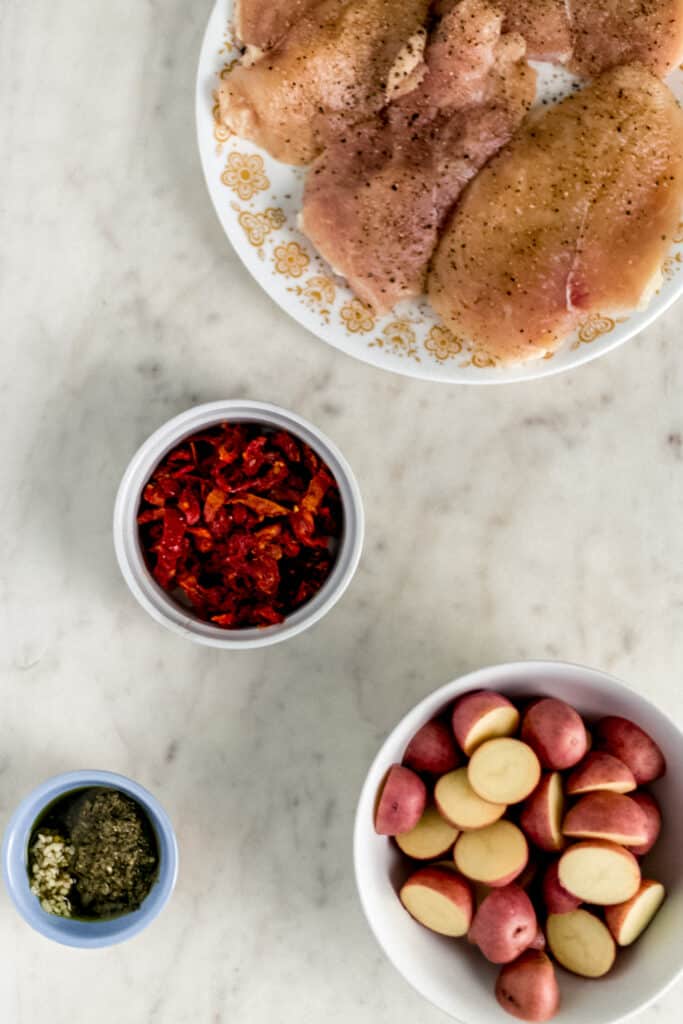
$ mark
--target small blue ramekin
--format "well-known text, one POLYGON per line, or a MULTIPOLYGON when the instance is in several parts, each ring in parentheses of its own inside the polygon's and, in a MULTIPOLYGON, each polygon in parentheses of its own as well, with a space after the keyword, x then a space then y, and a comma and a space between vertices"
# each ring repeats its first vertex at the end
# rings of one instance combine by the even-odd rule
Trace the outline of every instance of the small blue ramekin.
POLYGON ((128 778, 111 772, 82 770, 61 774, 46 781, 25 798, 14 813, 5 832, 2 849, 2 873, 11 899, 19 913, 30 926, 49 939, 68 946, 83 948, 101 948, 122 942, 139 933, 162 911, 173 891, 178 873, 178 851, 176 838, 169 818, 156 799, 144 788, 128 778), (37 897, 31 892, 27 868, 29 839, 36 821, 48 805, 68 792, 89 787, 103 787, 119 790, 137 802, 147 814, 155 834, 159 856, 159 867, 155 883, 139 909, 133 912, 103 921, 79 921, 52 915, 43 910, 37 897))

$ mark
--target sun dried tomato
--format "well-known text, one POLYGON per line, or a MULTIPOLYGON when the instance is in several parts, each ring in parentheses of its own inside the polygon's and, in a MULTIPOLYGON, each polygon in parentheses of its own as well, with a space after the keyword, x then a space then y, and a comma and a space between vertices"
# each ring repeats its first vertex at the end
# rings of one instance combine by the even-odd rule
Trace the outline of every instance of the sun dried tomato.
POLYGON ((301 461, 301 453, 297 441, 288 433, 284 431, 278 431, 273 434, 272 438, 272 442, 276 447, 280 449, 290 463, 296 463, 301 461))
POLYGON ((184 518, 179 512, 172 508, 165 508, 163 522, 163 531, 157 549, 157 561, 154 573, 156 579, 162 587, 166 587, 175 575, 177 563, 183 549, 182 543, 185 533, 186 526, 184 518))
POLYGON ((212 524, 216 516, 217 512, 221 509, 225 502, 226 496, 222 490, 216 489, 212 489, 207 496, 204 503, 204 519, 208 525, 212 524))
POLYGON ((245 449, 242 457, 243 469, 246 475, 251 477, 256 475, 263 465, 265 457, 263 449, 267 442, 266 436, 261 435, 248 443, 245 449))
POLYGON ((150 504, 157 506, 163 506, 166 500, 166 496, 165 494, 157 483, 150 483, 145 487, 143 495, 144 500, 150 504))
POLYGON ((243 505, 253 511, 262 518, 269 517, 287 515, 289 510, 282 505, 265 498, 258 495, 248 493, 242 497, 233 498, 229 499, 229 503, 234 504, 243 505))
POLYGON ((272 625, 283 620, 317 593, 332 570, 343 523, 341 499, 333 474, 312 448, 286 431, 273 431, 259 424, 223 423, 184 440, 163 459, 143 490, 138 517, 140 541, 147 564, 158 583, 201 618, 227 629, 272 625))
POLYGON ((199 520, 201 512, 200 504, 196 496, 190 488, 186 487, 179 496, 178 503, 178 508, 183 512, 187 526, 194 526, 199 520))

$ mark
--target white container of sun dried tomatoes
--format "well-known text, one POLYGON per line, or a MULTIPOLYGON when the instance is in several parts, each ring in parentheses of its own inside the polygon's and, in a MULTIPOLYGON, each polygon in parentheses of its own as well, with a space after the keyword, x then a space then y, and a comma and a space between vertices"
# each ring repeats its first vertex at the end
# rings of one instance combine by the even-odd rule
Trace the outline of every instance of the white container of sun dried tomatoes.
POLYGON ((116 499, 113 524, 115 551, 125 581, 140 605, 159 623, 176 633, 200 644, 232 650, 245 650, 263 647, 289 639, 318 622, 339 600, 351 581, 359 562, 364 536, 364 514, 359 488, 349 464, 334 443, 311 423, 294 413, 271 404, 245 400, 226 400, 196 406, 166 422, 146 440, 134 455, 123 476, 116 499), (184 440, 205 429, 226 422, 262 423, 266 430, 285 430, 310 446, 329 468, 338 485, 343 515, 342 530, 331 571, 318 592, 279 623, 265 626, 227 629, 196 617, 190 609, 174 600, 156 581, 146 564, 140 542, 137 518, 143 490, 161 460, 184 440))

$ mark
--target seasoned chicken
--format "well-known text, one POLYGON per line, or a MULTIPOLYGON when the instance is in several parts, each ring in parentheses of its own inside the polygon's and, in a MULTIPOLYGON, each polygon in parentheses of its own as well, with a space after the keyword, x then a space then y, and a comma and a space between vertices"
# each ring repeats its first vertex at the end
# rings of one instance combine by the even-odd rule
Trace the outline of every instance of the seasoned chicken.
POLYGON ((640 62, 662 78, 683 59, 683 0, 496 0, 505 15, 504 29, 521 33, 527 42, 528 58, 568 64, 571 70, 584 77, 592 77, 611 67, 630 62, 640 62))
POLYGON ((497 0, 497 5, 505 14, 504 27, 506 31, 519 32, 524 38, 527 45, 527 57, 534 60, 564 63, 572 56, 572 35, 568 11, 571 0, 497 0))
POLYGON ((620 314, 648 301, 680 219, 683 202, 683 115, 668 87, 640 65, 627 65, 604 73, 589 86, 541 114, 530 117, 511 142, 471 183, 449 221, 433 259, 428 288, 431 304, 453 331, 474 340, 502 362, 524 361, 553 351, 588 313, 620 314))
POLYGON ((279 42, 299 19, 317 4, 321 0, 235 0, 234 11, 235 29, 238 40, 244 44, 262 50, 270 49, 279 42))
POLYGON ((249 66, 239 65, 221 85, 219 96, 221 117, 225 125, 241 136, 252 140, 278 159, 290 164, 307 164, 315 158, 329 139, 348 125, 368 117, 384 106, 390 70, 406 44, 423 25, 430 0, 323 0, 292 27, 280 45, 249 66))
POLYGON ((568 67, 579 74, 590 78, 608 68, 629 62, 640 62, 662 78, 679 64, 683 56, 683 0, 569 0, 574 52, 568 67))
POLYGON ((325 151, 312 168, 305 187, 302 228, 322 255, 345 278, 358 296, 382 314, 399 300, 424 292, 427 266, 445 216, 467 181, 511 136, 531 102, 535 91, 535 76, 524 60, 524 44, 518 36, 500 34, 502 17, 482 0, 464 0, 450 9, 429 39, 419 85, 376 117, 348 130, 325 151))

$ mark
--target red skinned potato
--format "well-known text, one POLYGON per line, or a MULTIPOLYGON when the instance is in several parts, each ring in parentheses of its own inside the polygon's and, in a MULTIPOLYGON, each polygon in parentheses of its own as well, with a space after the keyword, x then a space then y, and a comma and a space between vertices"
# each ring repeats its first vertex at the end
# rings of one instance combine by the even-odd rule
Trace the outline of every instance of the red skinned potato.
POLYGON ((563 831, 566 836, 577 838, 595 838, 607 840, 627 846, 639 845, 646 842, 648 837, 646 817, 639 805, 628 796, 609 791, 587 793, 568 811, 563 824, 563 831))
POLYGON ((624 847, 608 841, 594 839, 572 844, 561 856, 558 865, 558 879, 565 889, 583 902, 606 906, 623 902, 631 898, 638 890, 641 879, 640 867, 635 856, 624 847))
POLYGON ((536 950, 544 950, 546 947, 546 940, 545 935, 541 927, 538 926, 536 934, 533 939, 528 948, 536 950))
POLYGON ((637 893, 629 900, 619 905, 607 907, 605 911, 606 922, 616 942, 621 946, 627 946, 634 942, 647 927, 659 909, 665 897, 665 890, 661 883, 651 880, 643 880, 637 893))
POLYGON ((564 770, 577 764, 585 755, 587 748, 587 736, 583 721, 577 711, 564 702, 555 698, 544 698, 531 706, 526 712, 522 722, 521 738, 533 748, 544 768, 551 770, 564 770))
POLYGON ((597 748, 606 751, 625 763, 633 774, 638 785, 646 784, 663 776, 666 770, 666 764, 662 751, 652 738, 640 727, 628 719, 618 716, 607 716, 599 721, 593 731, 597 748))
POLYGON ((638 805, 645 815, 647 838, 644 843, 630 846, 631 852, 638 856, 645 856, 655 844, 660 834, 662 819, 660 808, 653 796, 646 792, 635 792, 630 798, 638 805))
POLYGON ((404 765, 417 772, 422 772, 439 775, 447 773, 456 768, 460 760, 451 731, 445 723, 438 719, 434 719, 423 726, 412 738, 406 749, 403 760, 404 765))
POLYGON ((434 866, 419 868, 404 884, 399 893, 401 902, 414 919, 436 933, 452 937, 459 937, 466 934, 471 924, 473 904, 471 886, 453 869, 434 866))
POLYGON ((548 914, 563 914, 577 909, 581 904, 581 900, 566 890, 562 885, 559 879, 558 868, 558 862, 556 861, 547 868, 543 878, 542 889, 543 902, 548 914))
POLYGON ((454 849, 454 859, 456 866, 461 873, 473 881, 483 883, 492 887, 502 887, 513 881, 522 873, 528 861, 528 846, 522 831, 510 821, 502 819, 487 827, 469 832, 462 832, 456 841, 454 849))
POLYGON ((448 853, 452 847, 459 831, 443 819, 434 806, 428 806, 417 825, 409 832, 396 835, 396 843, 404 854, 416 860, 433 860, 448 853))
POLYGON ((528 948, 537 937, 538 926, 534 908, 526 892, 518 886, 511 884, 491 891, 485 898, 477 910, 468 934, 469 941, 478 946, 482 953, 490 962, 498 964, 510 962, 518 957, 521 952, 528 948))
POLYGON ((520 824, 528 839, 543 851, 554 852, 561 850, 566 843, 562 833, 562 823, 564 815, 564 796, 562 786, 562 779, 558 771, 543 776, 537 787, 525 802, 520 819, 520 824))
POLYGON ((462 695, 455 703, 452 714, 452 730, 459 744, 467 756, 471 755, 480 744, 491 738, 511 735, 516 731, 519 723, 519 713, 512 703, 504 696, 493 691, 483 690, 462 695))
POLYGON ((393 836, 411 831, 418 824, 425 810, 427 795, 425 784, 415 772, 401 765, 393 764, 389 770, 379 794, 375 814, 375 831, 381 835, 393 836))
POLYGON ((603 751, 595 751, 587 754, 571 773, 566 782, 566 793, 571 796, 584 794, 597 791, 610 791, 623 794, 629 793, 636 789, 636 781, 630 769, 619 759, 603 751))
POLYGON ((558 1011, 560 1004, 560 994, 553 964, 547 955, 541 951, 527 950, 513 962, 502 967, 496 983, 495 992, 498 1003, 508 1013, 524 1021, 543 1022, 550 1020, 558 1011))
POLYGON ((524 869, 515 879, 515 884, 526 890, 529 889, 535 880, 539 870, 539 863, 538 859, 532 856, 530 851, 529 859, 524 869))

